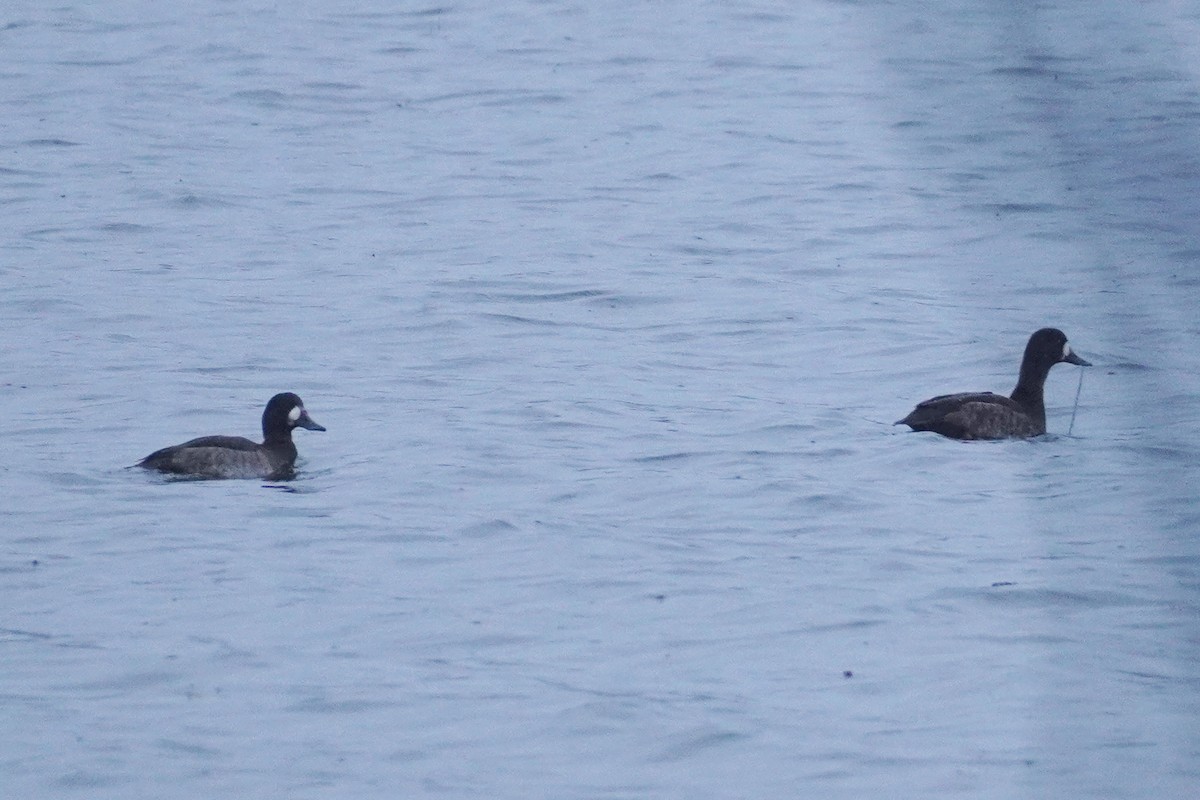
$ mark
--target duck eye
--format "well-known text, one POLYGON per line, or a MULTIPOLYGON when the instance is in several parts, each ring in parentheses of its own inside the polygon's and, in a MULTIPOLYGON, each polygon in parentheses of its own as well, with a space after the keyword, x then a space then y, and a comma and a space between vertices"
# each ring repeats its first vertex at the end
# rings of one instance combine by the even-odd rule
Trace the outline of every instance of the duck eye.
POLYGON ((288 418, 290 422, 295 423, 299 420, 303 412, 302 406, 295 406, 288 412, 288 418))

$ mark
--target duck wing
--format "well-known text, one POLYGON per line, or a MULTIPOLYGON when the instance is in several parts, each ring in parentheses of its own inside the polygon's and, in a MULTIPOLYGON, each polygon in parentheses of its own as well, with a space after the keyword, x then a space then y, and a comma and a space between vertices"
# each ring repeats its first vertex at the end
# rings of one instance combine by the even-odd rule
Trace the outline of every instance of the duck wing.
POLYGON ((1043 433, 1024 409, 1009 397, 988 392, 941 395, 922 402, 907 416, 895 424, 907 424, 915 431, 932 431, 948 437, 960 439, 991 439, 1032 436, 1043 433))
POLYGON ((907 424, 915 430, 929 430, 928 425, 935 423, 948 414, 971 402, 990 403, 995 401, 1010 402, 1008 398, 988 392, 974 392, 939 395, 921 402, 904 418, 894 424, 907 424))

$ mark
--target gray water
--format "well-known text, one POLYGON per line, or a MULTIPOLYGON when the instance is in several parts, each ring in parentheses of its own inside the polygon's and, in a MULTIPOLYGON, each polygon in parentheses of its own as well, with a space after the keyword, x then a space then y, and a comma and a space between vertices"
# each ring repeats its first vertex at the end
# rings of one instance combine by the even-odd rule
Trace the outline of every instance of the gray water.
POLYGON ((0 409, 5 443, 0 472, 0 776, 6 797, 571 798, 1192 798, 1200 781, 1200 347, 1200 10, 1193 3, 475 2, 441 4, 17 3, 0 14, 0 409), (919 400, 947 390, 1011 390, 1024 340, 1041 325, 1060 326, 1089 361, 1071 428, 1080 369, 1059 365, 1046 385, 1050 435, 1038 440, 964 444, 891 426, 919 400), (293 482, 169 482, 126 467, 153 449, 204 434, 254 435, 267 397, 295 390, 328 433, 299 432, 300 474, 293 482))

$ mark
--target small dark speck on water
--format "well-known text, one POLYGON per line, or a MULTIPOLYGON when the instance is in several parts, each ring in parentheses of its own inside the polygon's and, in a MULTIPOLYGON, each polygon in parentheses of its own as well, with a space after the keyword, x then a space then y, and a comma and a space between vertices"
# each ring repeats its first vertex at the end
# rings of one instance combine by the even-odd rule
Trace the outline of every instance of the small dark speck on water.
POLYGON ((1015 582, 1003 581, 995 582, 990 585, 994 588, 1009 586, 1015 585, 1015 582))
POLYGON ((851 670, 844 670, 842 674, 844 678, 848 679, 853 677, 853 671, 851 670))

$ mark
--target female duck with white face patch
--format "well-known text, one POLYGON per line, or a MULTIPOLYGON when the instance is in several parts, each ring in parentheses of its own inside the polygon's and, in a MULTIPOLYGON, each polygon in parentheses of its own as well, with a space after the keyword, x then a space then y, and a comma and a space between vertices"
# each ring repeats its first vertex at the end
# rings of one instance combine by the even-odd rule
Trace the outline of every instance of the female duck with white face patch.
POLYGON ((907 416, 895 424, 906 424, 916 431, 933 431, 948 437, 967 440, 979 439, 1026 438, 1045 434, 1047 430, 1044 402, 1044 384, 1051 368, 1058 363, 1069 363, 1084 366, 1092 365, 1073 353, 1064 334, 1058 329, 1044 328, 1035 332, 1029 339, 1022 361, 1017 386, 1009 397, 988 392, 941 395, 922 402, 907 416))
POLYGON ((327 430, 310 418, 299 396, 290 392, 275 395, 267 404, 262 417, 263 444, 258 444, 244 437, 224 436, 200 437, 178 445, 158 450, 139 462, 137 466, 171 474, 195 478, 251 478, 281 480, 293 477, 297 451, 292 439, 292 430, 297 427, 318 431, 327 430))

